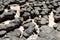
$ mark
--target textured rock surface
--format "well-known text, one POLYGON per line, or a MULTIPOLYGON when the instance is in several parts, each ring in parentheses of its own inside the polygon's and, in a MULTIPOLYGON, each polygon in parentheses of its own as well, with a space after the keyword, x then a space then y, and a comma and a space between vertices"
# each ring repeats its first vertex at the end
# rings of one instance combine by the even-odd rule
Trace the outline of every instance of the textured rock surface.
POLYGON ((60 0, 0 0, 0 40, 60 40, 60 0))

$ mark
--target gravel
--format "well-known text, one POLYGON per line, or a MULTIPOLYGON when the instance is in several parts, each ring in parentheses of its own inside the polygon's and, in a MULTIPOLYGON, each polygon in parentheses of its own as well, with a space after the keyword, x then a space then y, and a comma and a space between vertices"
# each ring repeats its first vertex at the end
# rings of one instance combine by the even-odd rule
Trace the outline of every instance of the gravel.
POLYGON ((0 0, 0 40, 60 40, 60 1, 58 0, 0 0))

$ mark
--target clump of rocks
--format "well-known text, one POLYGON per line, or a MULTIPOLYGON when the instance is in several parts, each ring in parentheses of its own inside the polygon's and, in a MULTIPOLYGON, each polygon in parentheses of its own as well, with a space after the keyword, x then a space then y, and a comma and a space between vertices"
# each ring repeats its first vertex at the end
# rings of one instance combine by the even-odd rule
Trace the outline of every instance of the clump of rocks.
POLYGON ((59 38, 60 34, 60 0, 0 0, 0 40, 60 40, 60 36, 59 38), (54 22, 57 24, 53 25, 53 27, 50 27, 49 24, 49 16, 51 13, 52 12, 53 12, 54 22), (16 9, 15 7, 18 5, 19 7, 20 8, 17 7, 16 9), (11 8, 12 6, 15 8, 11 8))

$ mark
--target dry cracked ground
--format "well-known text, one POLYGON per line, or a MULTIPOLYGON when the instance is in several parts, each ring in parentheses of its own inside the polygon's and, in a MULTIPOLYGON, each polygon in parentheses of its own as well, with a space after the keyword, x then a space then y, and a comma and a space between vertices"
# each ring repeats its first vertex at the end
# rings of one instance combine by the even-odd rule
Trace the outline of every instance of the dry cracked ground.
POLYGON ((0 40, 60 40, 60 0, 0 0, 0 40))

